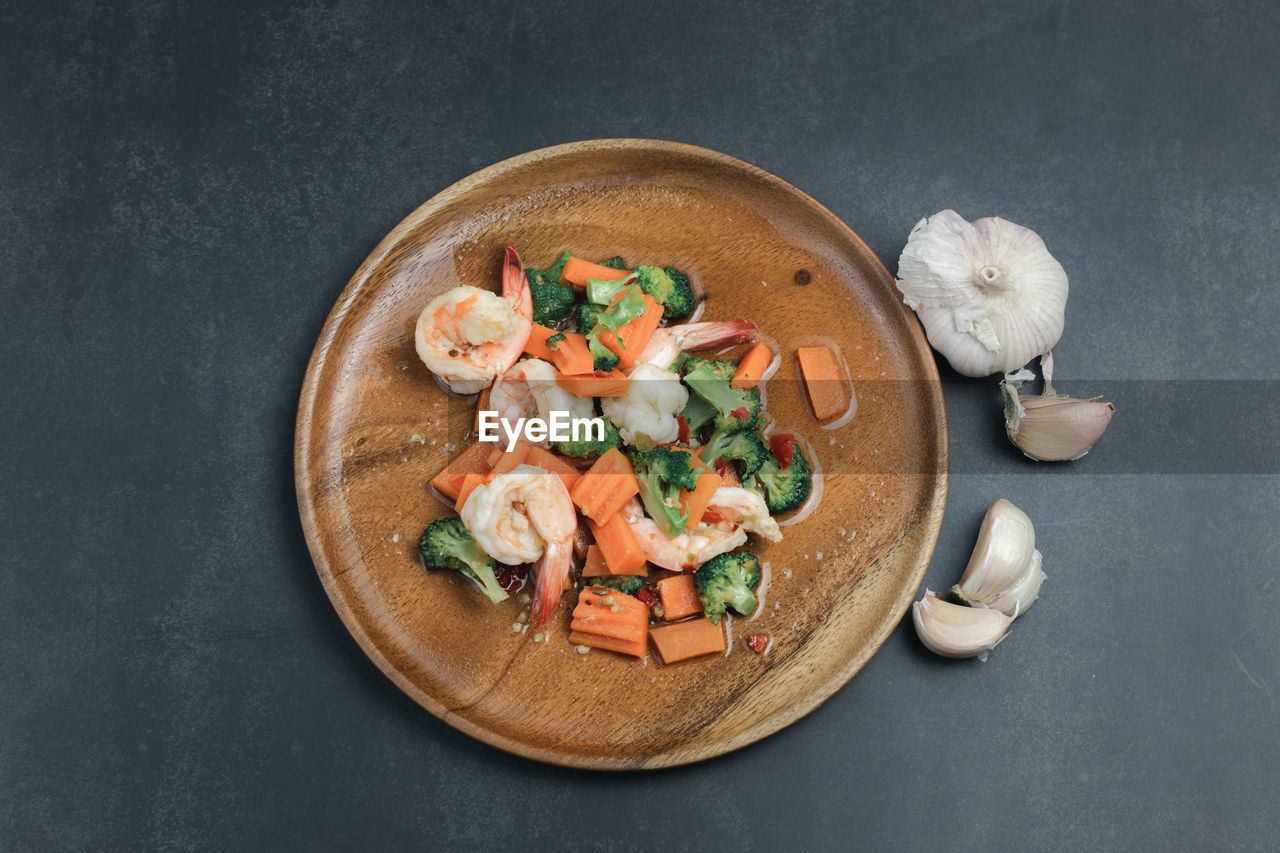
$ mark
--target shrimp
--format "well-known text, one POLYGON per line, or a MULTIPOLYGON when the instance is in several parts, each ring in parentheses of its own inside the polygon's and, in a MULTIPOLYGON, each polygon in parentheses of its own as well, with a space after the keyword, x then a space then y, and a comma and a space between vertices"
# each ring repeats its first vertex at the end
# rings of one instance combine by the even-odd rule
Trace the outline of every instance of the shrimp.
POLYGON ((593 398, 573 395, 559 386, 556 381, 557 372, 553 365, 543 360, 530 358, 516 363, 496 380, 490 393, 489 407, 513 425, 518 418, 536 415, 548 421, 552 411, 567 412, 570 419, 595 417, 593 398))
POLYGON ((647 561, 670 571, 691 571, 714 556, 731 551, 747 541, 747 533, 740 527, 728 523, 712 524, 700 523, 693 530, 684 532, 671 539, 666 536, 654 521, 646 516, 638 499, 633 497, 621 510, 647 561))
POLYGON ((558 603, 570 571, 574 537, 578 526, 575 509, 561 478, 540 468, 523 464, 487 483, 476 487, 460 510, 462 520, 482 550, 500 562, 513 565, 539 560, 531 614, 532 624, 544 623, 558 603))
POLYGON ((688 391, 675 374, 668 370, 639 362, 630 374, 626 395, 622 397, 601 397, 601 410, 619 428, 622 439, 628 444, 636 446, 641 435, 658 444, 676 441, 679 433, 679 424, 675 415, 683 410, 688 400, 688 391))
POLYGON ((646 363, 656 367, 667 368, 674 364, 681 351, 703 349, 719 346, 729 346, 753 341, 758 330, 754 323, 741 319, 728 321, 691 323, 657 328, 638 359, 638 363, 646 363))
POLYGON ((510 367, 522 353, 531 330, 532 306, 530 290, 518 255, 512 245, 506 244, 504 256, 501 297, 489 291, 465 285, 457 286, 430 301, 419 316, 415 331, 415 348, 421 360, 455 392, 466 394, 478 392, 510 367))
POLYGON ((756 533, 768 540, 774 542, 781 541, 782 537, 779 525, 770 515, 764 499, 758 493, 736 486, 720 486, 713 494, 708 506, 708 514, 713 513, 709 518, 718 518, 723 522, 735 525, 745 531, 756 533))

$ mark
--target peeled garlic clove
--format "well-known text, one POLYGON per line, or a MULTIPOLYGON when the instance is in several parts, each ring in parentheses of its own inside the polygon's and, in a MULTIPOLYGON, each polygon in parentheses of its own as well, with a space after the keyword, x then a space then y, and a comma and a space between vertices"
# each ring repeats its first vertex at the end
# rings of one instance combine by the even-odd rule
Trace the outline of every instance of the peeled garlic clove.
POLYGON ((971 377, 1015 370, 1052 347, 1063 334, 1068 284, 1066 273, 1035 232, 997 217, 968 222, 951 210, 945 210, 916 224, 900 257, 897 284, 906 304, 918 313, 931 345, 945 356, 955 370, 971 377))
POLYGON ((1080 458, 1087 453, 1107 429, 1115 410, 1113 405, 1097 398, 1081 399, 1062 396, 1020 396, 1013 383, 1003 380, 1002 387, 1005 398, 1006 431, 1011 441, 1029 457, 1041 461, 1067 461, 1080 458))
POLYGON ((1035 549, 1035 533, 1033 524, 1026 514, 1003 497, 993 503, 985 515, 976 544, 961 580, 951 591, 970 605, 998 609, 1013 618, 1028 608, 1035 599, 1044 576, 1040 568, 1040 554, 1035 549))
POLYGON ((1003 639, 1012 619, 998 610, 966 607, 941 600, 932 591, 926 590, 924 598, 912 604, 913 620, 918 635, 924 645, 936 654, 951 658, 983 657, 1003 639))

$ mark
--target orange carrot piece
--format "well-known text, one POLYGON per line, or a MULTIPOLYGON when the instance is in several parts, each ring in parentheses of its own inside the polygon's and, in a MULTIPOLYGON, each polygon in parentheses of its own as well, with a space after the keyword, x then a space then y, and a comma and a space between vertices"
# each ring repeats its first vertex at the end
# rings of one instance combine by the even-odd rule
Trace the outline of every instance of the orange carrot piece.
POLYGON ((535 466, 559 475, 567 489, 572 489, 581 476, 581 472, 559 457, 542 447, 531 444, 522 463, 535 466))
POLYGON ((797 347, 797 356, 801 373, 815 418, 820 421, 827 420, 845 411, 848 401, 844 378, 834 353, 827 346, 797 347))
POLYGON ((610 605, 596 606, 584 609, 580 604, 576 609, 570 626, 572 630, 591 634, 607 636, 618 636, 633 632, 642 633, 648 622, 648 611, 642 612, 624 609, 620 604, 615 612, 610 605))
MULTIPOLYGON (((640 294, 646 305, 645 311, 638 317, 622 325, 618 330, 618 337, 611 331, 602 329, 599 339, 604 346, 619 356, 619 369, 626 369, 632 367, 660 324, 662 317, 662 307, 648 294, 640 294)), ((614 296, 610 304, 616 303, 628 291, 625 289, 614 296)))
POLYGON ((608 568, 604 560, 602 551, 598 545, 593 544, 588 547, 582 573, 582 577, 598 577, 609 576, 612 574, 608 568))
POLYGON ((480 413, 490 409, 490 395, 492 386, 486 386, 479 394, 477 405, 473 421, 473 431, 478 433, 480 428, 480 413))
POLYGON ((641 634, 639 639, 629 639, 625 640, 579 632, 571 631, 569 638, 570 643, 574 645, 582 645, 595 648, 643 658, 645 654, 645 644, 643 634, 641 634))
POLYGON ((706 463, 701 460, 697 454, 691 454, 691 466, 703 468, 696 480, 694 490, 680 489, 680 498, 682 509, 688 512, 688 518, 685 529, 690 531, 700 522, 715 492, 723 483, 723 479, 706 463))
POLYGON ((465 476, 457 498, 455 504, 456 511, 460 512, 467 499, 475 488, 487 482, 488 476, 484 474, 474 473, 468 473, 465 476))
POLYGON ((475 442, 446 465, 429 483, 441 493, 453 501, 457 499, 467 473, 487 473, 489 469, 487 458, 491 447, 486 443, 475 442))
POLYGON ((695 586, 693 573, 670 576, 657 582, 657 592, 662 602, 665 620, 672 621, 703 612, 703 606, 695 586))
POLYGON ((608 521, 634 495, 639 491, 634 471, 629 461, 618 449, 614 448, 601 455, 587 472, 581 476, 570 493, 571 498, 584 516, 598 523, 608 521))
POLYGON ((588 518, 587 522, 611 575, 640 575, 647 574, 645 557, 636 538, 629 525, 620 513, 616 513, 604 523, 600 524, 588 518))
POLYGON ((528 443, 522 440, 517 440, 513 448, 508 452, 503 444, 497 444, 489 456, 491 467, 490 479, 499 475, 509 472, 519 465, 523 464, 531 447, 528 443))
POLYGON ((556 380, 558 385, 570 393, 580 397, 619 397, 627 395, 628 385, 627 375, 616 369, 609 371, 595 371, 578 375, 569 375, 557 372, 556 380))
POLYGON ((663 662, 667 664, 707 654, 724 653, 727 647, 724 628, 713 624, 705 617, 651 628, 649 634, 657 651, 663 662))
POLYGON ((772 354, 767 345, 763 343, 757 343, 743 356, 731 381, 731 388, 738 389, 751 389, 756 387, 772 358, 772 354))
POLYGON ((594 359, 589 349, 586 337, 579 333, 562 333, 566 336, 556 346, 551 352, 551 361, 561 374, 570 375, 590 374, 594 372, 594 359))
POLYGON ((553 355, 553 350, 545 344, 546 339, 560 333, 555 329, 537 324, 532 324, 531 332, 524 348, 525 352, 536 358, 551 362, 553 355))
POLYGON ((630 275, 630 271, 606 267, 571 256, 562 269, 560 276, 560 281, 585 289, 588 279, 593 279, 605 281, 615 281, 630 275))

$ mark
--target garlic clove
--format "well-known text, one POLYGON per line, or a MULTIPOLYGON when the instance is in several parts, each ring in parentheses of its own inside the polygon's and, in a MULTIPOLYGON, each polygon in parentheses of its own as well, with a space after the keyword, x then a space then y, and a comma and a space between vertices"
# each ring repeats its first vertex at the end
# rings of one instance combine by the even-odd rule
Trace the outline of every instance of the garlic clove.
POLYGON ((912 231, 900 258, 896 283, 906 304, 918 313, 931 345, 945 356, 955 370, 971 377, 1015 370, 1053 346, 1061 336, 1065 320, 1065 304, 1069 289, 1067 275, 1035 232, 994 216, 969 223, 950 209, 919 221, 912 231))
POLYGON ((1033 524, 1025 513, 1003 497, 994 502, 984 517, 976 544, 961 580, 952 590, 961 600, 973 606, 997 609, 1012 617, 1024 612, 1036 598, 1043 575, 1040 566, 1040 554, 1035 549, 1035 533, 1033 524))
POLYGON ((941 600, 932 591, 926 590, 924 598, 912 604, 913 621, 918 635, 923 644, 936 654, 951 658, 985 657, 1003 638, 1013 619, 998 610, 966 607, 941 600))
POLYGON ((1041 461, 1068 461, 1080 458, 1087 453, 1107 429, 1115 410, 1113 405, 1097 398, 1081 399, 1062 396, 1019 396, 1014 382, 1002 381, 1005 404, 1006 431, 1011 441, 1029 457, 1041 461))

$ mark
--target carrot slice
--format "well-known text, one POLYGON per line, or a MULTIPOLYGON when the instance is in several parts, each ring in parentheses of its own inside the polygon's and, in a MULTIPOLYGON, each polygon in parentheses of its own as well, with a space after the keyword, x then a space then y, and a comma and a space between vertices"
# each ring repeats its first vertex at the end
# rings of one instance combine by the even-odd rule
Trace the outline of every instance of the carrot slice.
POLYGON ((571 375, 594 373, 594 359, 591 353, 585 336, 577 333, 563 333, 564 337, 551 352, 551 361, 562 374, 571 375))
POLYGON ((667 664, 707 654, 724 653, 727 647, 724 628, 713 624, 705 617, 651 628, 649 634, 663 662, 667 664))
POLYGON ((600 524, 588 518, 587 522, 610 574, 617 575, 636 575, 647 574, 645 557, 636 538, 629 525, 620 513, 616 513, 604 523, 600 524))
POLYGON ((741 360, 730 384, 733 389, 750 389, 756 387, 772 358, 772 354, 767 345, 763 343, 756 343, 741 360))
POLYGON ((500 444, 496 445, 489 455, 491 467, 490 479, 509 472, 519 465, 523 464, 531 447, 528 443, 522 440, 517 440, 514 446, 510 451, 506 451, 504 446, 500 444))
POLYGON ((700 522, 715 492, 723 483, 722 477, 696 454, 691 454, 690 465, 704 469, 696 478, 694 490, 680 489, 681 508, 688 512, 688 518, 685 529, 690 531, 700 522))
POLYGON ((570 393, 580 397, 619 397, 627 395, 628 385, 627 375, 616 369, 609 371, 595 371, 578 375, 569 375, 557 372, 556 380, 558 385, 570 393))
POLYGON ((478 398, 477 405, 473 421, 473 431, 479 434, 480 428, 480 413, 489 409, 490 405, 490 396, 492 386, 486 386, 480 393, 478 398))
MULTIPOLYGON (((658 327, 662 318, 663 308, 649 295, 642 293, 642 299, 646 305, 645 311, 638 317, 622 325, 618 330, 617 336, 611 331, 602 329, 599 339, 604 346, 619 356, 619 369, 625 369, 632 367, 658 327)), ((626 293, 625 289, 614 297, 611 304, 615 303, 626 293)))
POLYGON ((455 503, 455 508, 459 513, 474 489, 488 481, 488 476, 484 474, 474 473, 469 473, 465 475, 464 480, 455 503))
POLYGON ((522 463, 535 466, 559 475, 567 489, 572 489, 581 476, 581 472, 559 457, 542 447, 531 444, 522 463))
POLYGON ((582 573, 582 577, 596 577, 609 576, 612 574, 605 563, 602 551, 598 545, 593 544, 588 547, 582 573))
POLYGON ((560 281, 585 289, 588 279, 593 279, 605 281, 615 281, 630 275, 630 271, 606 267, 572 256, 567 261, 562 269, 560 276, 560 281))
POLYGON ((598 523, 608 521, 634 495, 639 491, 633 468, 625 456, 615 448, 601 455, 586 473, 582 475, 569 494, 584 516, 598 523))
POLYGON ((569 637, 570 643, 629 655, 641 658, 645 656, 645 645, 643 635, 638 640, 630 639, 625 640, 571 631, 569 637))
POLYGON ((703 612, 703 606, 697 592, 692 573, 671 576, 657 582, 657 590, 663 606, 665 620, 672 621, 703 612))
POLYGON ((489 443, 475 442, 449 462, 429 483, 452 501, 457 499, 467 473, 487 473, 490 467, 487 462, 490 449, 489 443))
POLYGON ((547 339, 559 333, 555 329, 538 324, 532 324, 531 332, 524 348, 525 352, 536 358, 551 362, 554 351, 544 343, 547 339))
POLYGON ((843 376, 834 353, 827 346, 797 347, 797 356, 801 373, 815 418, 821 422, 834 417, 847 409, 848 399, 843 376))

